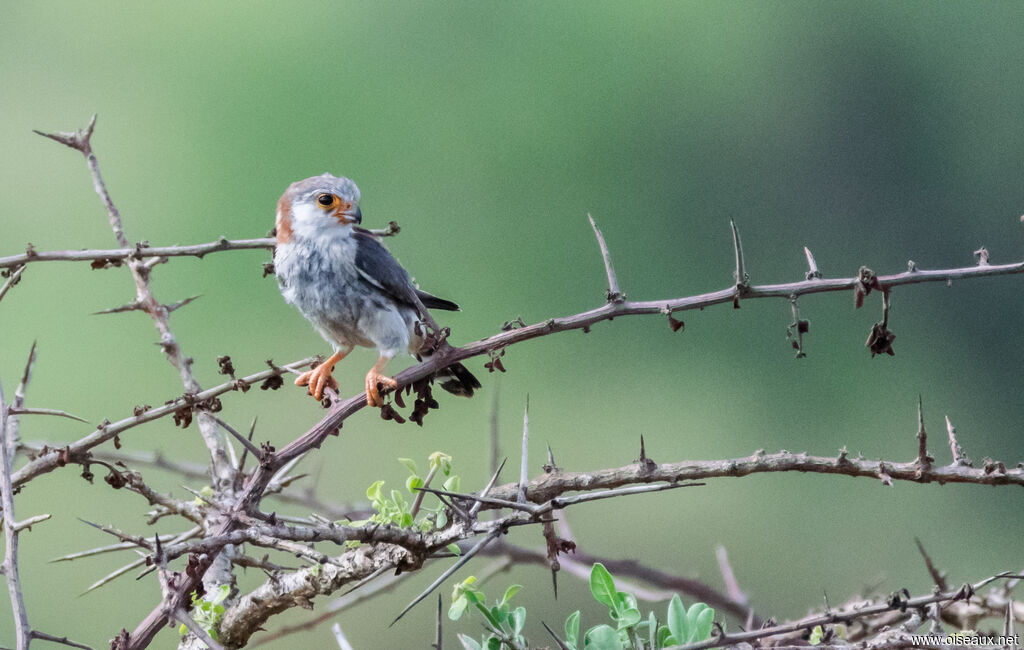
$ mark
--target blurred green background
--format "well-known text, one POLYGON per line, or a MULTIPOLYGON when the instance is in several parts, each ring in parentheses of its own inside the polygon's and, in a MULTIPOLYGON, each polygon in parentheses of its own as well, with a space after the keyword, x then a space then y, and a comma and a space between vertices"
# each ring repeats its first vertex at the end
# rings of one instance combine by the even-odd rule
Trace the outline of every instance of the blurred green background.
MULTIPOLYGON (((972 250, 986 244, 995 264, 1022 258, 1024 8, 1018 3, 620 2, 410 3, 4 3, 0 32, 1 253, 114 245, 81 157, 30 132, 78 128, 99 113, 94 145, 130 238, 160 245, 263 236, 272 225, 275 201, 289 182, 326 171, 354 178, 362 190, 365 226, 397 220, 404 230, 388 246, 426 289, 461 302, 463 312, 444 316, 457 344, 489 335, 518 314, 530 322, 595 307, 603 301, 605 275, 586 213, 604 230, 623 289, 634 299, 655 299, 717 290, 731 284, 730 217, 740 226, 754 283, 801 280, 809 245, 826 277, 852 276, 863 263, 882 273, 973 264, 972 250)), ((488 427, 496 393, 503 452, 517 458, 523 404, 531 395, 532 469, 539 474, 546 442, 566 470, 624 465, 637 457, 639 433, 657 462, 746 456, 759 448, 833 454, 843 445, 870 458, 912 459, 916 400, 922 394, 933 454, 947 463, 943 414, 951 416, 971 457, 992 456, 1014 466, 1024 456, 1020 277, 900 288, 892 296, 896 356, 872 359, 863 343, 880 310, 876 295, 858 312, 847 294, 802 299, 808 358, 796 361, 784 335, 791 316, 785 301, 754 301, 684 314, 686 331, 673 334, 662 318, 623 319, 513 347, 500 378, 472 362, 485 387, 471 402, 446 397, 423 429, 386 423, 364 410, 308 464, 326 498, 351 501, 379 477, 397 487, 406 475, 395 459, 450 451, 467 488, 479 486, 489 473, 488 427)), ((785 619, 820 605, 823 590, 835 604, 877 580, 881 590, 929 590, 930 582, 912 539, 918 535, 955 583, 1022 566, 1023 501, 1020 489, 900 484, 822 476, 774 475, 713 481, 705 488, 600 502, 568 511, 579 544, 591 553, 639 560, 721 586, 713 547, 725 544, 741 585, 761 615, 785 619)), ((181 394, 177 375, 162 358, 145 315, 90 316, 131 299, 135 288, 125 270, 90 271, 87 264, 33 264, 0 306, 0 375, 10 396, 33 339, 40 345, 29 405, 66 409, 96 423, 181 394)), ((77 597, 90 583, 131 558, 110 556, 49 565, 47 559, 111 541, 76 517, 146 532, 141 499, 64 470, 35 481, 17 497, 18 515, 54 514, 24 538, 21 560, 32 625, 101 647, 122 627, 133 628, 159 597, 153 575, 77 597)), ((329 350, 261 272, 262 250, 174 261, 155 270, 154 289, 165 303, 199 293, 203 298, 173 316, 172 324, 204 387, 220 383, 215 357, 230 353, 240 374, 329 350)), ((338 617, 355 648, 426 648, 433 638, 432 606, 420 606, 392 629, 385 624, 443 568, 436 563, 388 595, 338 617)), ((259 416, 257 436, 283 445, 324 415, 300 389, 226 395, 223 416, 240 428, 259 416)), ((546 644, 539 620, 555 624, 581 605, 585 627, 606 617, 580 582, 563 574, 559 601, 552 600, 547 571, 529 566, 495 578, 487 592, 521 581, 534 643, 546 644)), ((183 431, 165 419, 121 437, 126 450, 160 449, 202 463, 204 450, 194 427, 183 431)), ((89 426, 38 417, 22 425, 27 440, 66 441, 83 436, 89 426)), ((374 355, 364 350, 338 366, 343 389, 356 392, 374 355)), ((332 647, 328 625, 269 647, 332 647)), ((146 470, 150 482, 183 496, 180 478, 146 470)), ((517 529, 510 541, 542 548, 539 529, 517 529)), ((13 638, 8 605, 0 605, 0 644, 13 638)), ((310 616, 299 609, 269 621, 269 630, 310 616)), ((154 647, 173 647, 174 631, 165 631, 154 647)), ((251 570, 242 583, 251 588, 265 577, 251 570)), ((471 619, 458 628, 476 635, 479 622, 471 619)), ((164 520, 161 534, 184 528, 164 520)), ((480 572, 484 559, 458 575, 480 572)))

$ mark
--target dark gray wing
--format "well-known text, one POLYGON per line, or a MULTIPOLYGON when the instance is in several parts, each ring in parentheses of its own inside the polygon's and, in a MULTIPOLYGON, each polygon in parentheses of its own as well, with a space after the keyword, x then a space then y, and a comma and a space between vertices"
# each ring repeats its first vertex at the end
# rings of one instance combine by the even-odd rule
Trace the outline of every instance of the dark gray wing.
POLYGON ((356 243, 356 251, 355 262, 357 270, 364 281, 381 291, 395 301, 416 309, 416 295, 409 276, 387 250, 372 234, 357 231, 353 233, 356 243))

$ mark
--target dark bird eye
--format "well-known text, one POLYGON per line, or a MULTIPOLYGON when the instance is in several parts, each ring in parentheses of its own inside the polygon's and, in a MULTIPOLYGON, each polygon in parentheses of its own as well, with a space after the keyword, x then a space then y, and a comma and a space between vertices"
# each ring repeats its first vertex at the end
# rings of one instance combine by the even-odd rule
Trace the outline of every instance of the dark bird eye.
POLYGON ((327 194, 322 194, 318 196, 317 201, 319 204, 326 207, 332 205, 334 201, 334 196, 327 194))

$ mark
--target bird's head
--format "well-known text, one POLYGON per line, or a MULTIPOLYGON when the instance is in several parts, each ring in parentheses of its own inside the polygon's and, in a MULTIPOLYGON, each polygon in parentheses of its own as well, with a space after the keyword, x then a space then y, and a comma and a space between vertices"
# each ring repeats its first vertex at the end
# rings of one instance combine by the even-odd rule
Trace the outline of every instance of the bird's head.
POLYGON ((287 243, 294 236, 311 237, 361 222, 361 212, 359 207, 360 193, 354 182, 347 178, 325 173, 319 176, 311 177, 291 184, 279 200, 276 221, 277 243, 287 243))

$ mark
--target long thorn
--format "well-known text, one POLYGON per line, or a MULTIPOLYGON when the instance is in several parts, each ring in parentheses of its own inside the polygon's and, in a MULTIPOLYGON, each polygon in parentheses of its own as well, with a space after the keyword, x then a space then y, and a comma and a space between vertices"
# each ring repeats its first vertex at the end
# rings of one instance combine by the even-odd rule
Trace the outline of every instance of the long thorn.
POLYGON ((405 607, 402 611, 389 625, 389 628, 396 623, 417 604, 424 599, 460 568, 465 564, 485 546, 490 542, 497 538, 502 532, 502 528, 496 528, 467 552, 459 558, 457 562, 444 572, 423 592, 405 607))
POLYGON ((211 414, 211 417, 223 428, 238 440, 243 446, 247 450, 253 454, 257 458, 261 458, 263 455, 262 451, 253 443, 243 435, 238 432, 225 422, 219 418, 211 414))
POLYGON ((520 476, 518 490, 518 500, 521 504, 526 502, 526 487, 528 480, 528 454, 529 432, 529 421, 528 417, 529 411, 529 396, 527 393, 526 402, 526 406, 524 412, 520 476))
POLYGON ((814 257, 810 250, 806 247, 804 247, 805 256, 806 256, 809 269, 805 274, 805 279, 809 281, 813 279, 821 279, 822 275, 818 268, 814 257))
POLYGON ((573 650, 568 644, 558 637, 555 633, 546 623, 547 622, 542 621, 543 626, 559 646, 560 650, 573 650))
POLYGON ((734 246, 735 264, 734 276, 737 289, 741 291, 749 286, 749 276, 745 268, 745 264, 743 251, 739 232, 734 220, 730 220, 734 246))
POLYGON ((12 407, 7 411, 11 415, 49 415, 63 417, 88 424, 88 421, 80 417, 58 409, 36 408, 18 408, 12 407))
MULTIPOLYGON (((486 497, 488 493, 492 488, 506 463, 508 459, 506 458, 502 460, 480 495, 481 498, 486 497)), ((476 515, 484 502, 478 499, 475 504, 471 508, 469 512, 470 518, 476 515)))
POLYGON ((620 303, 625 301, 625 295, 620 290, 615 272, 610 259, 610 254, 602 233, 598 228, 592 216, 588 212, 588 218, 597 239, 604 263, 609 286, 606 295, 607 301, 611 303, 620 303))

